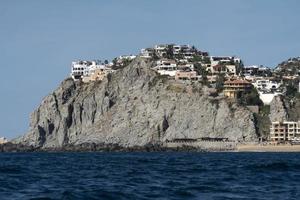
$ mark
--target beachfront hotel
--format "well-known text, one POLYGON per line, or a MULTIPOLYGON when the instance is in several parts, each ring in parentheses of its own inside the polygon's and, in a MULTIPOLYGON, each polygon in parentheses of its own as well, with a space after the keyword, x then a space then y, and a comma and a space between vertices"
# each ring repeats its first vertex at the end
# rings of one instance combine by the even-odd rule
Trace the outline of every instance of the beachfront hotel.
POLYGON ((270 140, 275 142, 292 141, 300 141, 300 121, 296 122, 292 121, 285 121, 281 122, 277 121, 272 123, 270 127, 270 140))

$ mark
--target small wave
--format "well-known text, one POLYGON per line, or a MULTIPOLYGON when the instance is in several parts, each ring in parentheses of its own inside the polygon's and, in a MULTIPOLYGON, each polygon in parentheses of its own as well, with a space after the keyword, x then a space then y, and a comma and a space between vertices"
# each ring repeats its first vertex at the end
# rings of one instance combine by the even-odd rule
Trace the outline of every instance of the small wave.
POLYGON ((271 163, 267 163, 253 164, 245 167, 251 170, 260 171, 285 171, 291 169, 300 169, 300 165, 298 164, 292 164, 285 162, 273 162, 271 163))
POLYGON ((12 165, 8 165, 6 166, 0 166, 0 174, 12 174, 23 173, 23 171, 21 167, 19 166, 12 165))

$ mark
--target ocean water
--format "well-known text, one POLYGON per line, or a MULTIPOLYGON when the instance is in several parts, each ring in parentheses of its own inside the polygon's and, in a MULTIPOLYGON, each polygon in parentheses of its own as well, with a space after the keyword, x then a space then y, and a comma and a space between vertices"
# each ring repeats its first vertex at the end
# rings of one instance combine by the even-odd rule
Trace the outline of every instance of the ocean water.
POLYGON ((300 154, 294 153, 179 153, 168 153, 6 153, 0 154, 0 199, 103 199, 209 199, 300 199, 300 154))

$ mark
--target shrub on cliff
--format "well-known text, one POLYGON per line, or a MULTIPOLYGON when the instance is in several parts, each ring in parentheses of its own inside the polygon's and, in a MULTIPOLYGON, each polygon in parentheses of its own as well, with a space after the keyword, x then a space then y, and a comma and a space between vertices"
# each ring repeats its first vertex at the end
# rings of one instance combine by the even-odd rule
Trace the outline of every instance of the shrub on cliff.
POLYGON ((264 103, 260 100, 259 95, 256 89, 252 87, 250 91, 245 93, 241 93, 241 95, 238 99, 238 103, 241 105, 247 106, 248 105, 255 105, 262 106, 263 104, 264 103))

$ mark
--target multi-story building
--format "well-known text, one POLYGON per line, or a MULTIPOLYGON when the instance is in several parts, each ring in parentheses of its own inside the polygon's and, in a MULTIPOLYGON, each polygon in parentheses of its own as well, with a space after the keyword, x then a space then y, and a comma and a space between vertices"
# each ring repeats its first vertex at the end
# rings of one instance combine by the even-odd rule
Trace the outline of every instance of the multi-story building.
POLYGON ((238 75, 242 66, 242 62, 240 58, 235 57, 231 56, 211 56, 210 59, 210 64, 206 69, 209 73, 214 74, 218 74, 222 73, 230 76, 234 75, 238 75))
POLYGON ((154 48, 151 48, 141 49, 141 57, 148 58, 152 57, 155 55, 156 55, 161 58, 165 58, 167 55, 168 53, 169 55, 172 53, 175 58, 180 59, 185 59, 187 62, 187 60, 192 58, 195 54, 202 55, 208 55, 208 53, 206 52, 201 52, 196 49, 197 48, 192 47, 189 45, 185 45, 167 44, 158 44, 160 45, 155 45, 154 48), (169 52, 170 49, 171 52, 169 52))
POLYGON ((92 65, 96 65, 96 63, 94 60, 93 62, 87 61, 74 61, 76 62, 72 62, 71 75, 71 77, 75 80, 81 80, 83 78, 84 74, 88 68, 92 65))
POLYGON ((237 64, 235 63, 239 64, 242 63, 241 59, 237 57, 231 56, 212 56, 210 57, 211 63, 212 67, 213 66, 217 65, 221 63, 232 64, 237 64))
POLYGON ((196 71, 186 71, 178 70, 177 72, 176 70, 175 79, 176 80, 197 80, 201 77, 197 76, 197 75, 196 71))
POLYGON ((257 80, 253 83, 254 87, 258 89, 259 90, 274 90, 278 89, 281 85, 282 84, 275 81, 269 79, 263 78, 258 78, 260 79, 255 79, 257 80))
POLYGON ((150 58, 154 56, 155 55, 155 51, 154 48, 144 48, 146 49, 141 49, 141 51, 140 56, 144 58, 150 58))
POLYGON ((76 81, 78 80, 82 80, 84 82, 88 82, 95 79, 99 79, 96 77, 95 78, 95 74, 97 74, 99 75, 104 73, 100 73, 101 71, 106 73, 104 74, 107 74, 112 72, 115 70, 113 70, 107 65, 99 64, 98 62, 94 61, 77 61, 72 63, 71 77, 76 81))
POLYGON ((113 72, 115 70, 113 70, 105 65, 97 65, 95 66, 91 66, 85 70, 84 75, 82 78, 83 83, 84 82, 87 82, 101 80, 108 74, 113 72))
POLYGON ((239 79, 235 79, 237 80, 228 80, 224 82, 224 88, 223 92, 225 96, 229 98, 234 99, 238 98, 243 93, 250 91, 252 86, 251 83, 245 80, 239 79))
POLYGON ((158 44, 160 45, 155 45, 154 49, 158 56, 161 57, 165 57, 166 55, 168 46, 169 46, 171 45, 163 44, 158 44))
POLYGON ((292 121, 285 121, 281 122, 277 121, 272 123, 270 127, 270 140, 275 142, 294 141, 299 141, 300 139, 300 121, 296 122, 292 121))
POLYGON ((164 59, 159 59, 161 60, 157 61, 157 65, 154 68, 159 74, 164 75, 175 76, 177 69, 177 65, 175 61, 176 60, 164 59))

